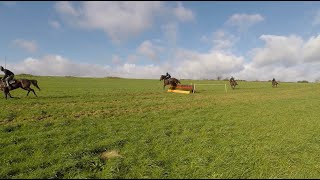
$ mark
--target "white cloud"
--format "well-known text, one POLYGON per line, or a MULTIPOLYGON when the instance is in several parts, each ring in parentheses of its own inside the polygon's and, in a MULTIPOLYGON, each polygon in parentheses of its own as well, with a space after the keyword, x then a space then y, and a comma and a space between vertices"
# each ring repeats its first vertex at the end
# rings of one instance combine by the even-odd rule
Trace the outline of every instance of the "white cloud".
MULTIPOLYGON (((59 55, 47 55, 40 58, 34 58, 30 57, 26 59, 19 63, 13 64, 7 64, 7 67, 11 70, 16 74, 28 74, 44 76, 65 76, 88 77, 103 77, 112 76, 128 78, 147 78, 158 79, 163 71, 161 67, 150 64, 148 65, 138 65, 131 63, 126 63, 122 64, 120 63, 113 67, 109 66, 103 66, 94 64, 82 63, 76 63, 66 58, 59 55)), ((112 56, 116 59, 121 59, 116 55, 112 56)), ((131 58, 135 58, 134 56, 130 56, 131 58)))
POLYGON ((311 37, 303 46, 303 50, 304 60, 306 62, 319 62, 320 60, 320 35, 319 35, 315 37, 311 37))
POLYGON ((61 26, 59 22, 57 21, 51 20, 53 21, 49 21, 49 25, 54 28, 56 29, 60 29, 61 26))
MULTIPOLYGON (((207 52, 200 52, 183 49, 177 49, 174 53, 173 58, 156 64, 138 64, 138 56, 134 54, 129 55, 121 59, 118 55, 114 55, 110 61, 112 66, 103 66, 92 64, 82 64, 73 62, 59 55, 50 55, 39 58, 28 58, 18 64, 7 65, 16 73, 27 73, 37 75, 75 76, 86 77, 96 77, 115 76, 129 78, 147 78, 158 79, 160 75, 169 72, 173 77, 187 79, 211 79, 221 75, 224 78, 233 76, 237 79, 256 80, 271 80, 273 77, 281 81, 291 81, 295 82, 301 80, 315 81, 320 79, 320 35, 311 37, 306 39, 296 35, 281 36, 277 35, 261 35, 259 39, 264 42, 263 46, 252 49, 247 59, 241 56, 235 55, 231 52, 226 50, 234 44, 234 36, 224 31, 219 30, 213 33, 213 48, 207 52), (223 42, 230 39, 229 41, 223 42)), ((136 53, 149 57, 151 59, 156 59, 161 51, 162 47, 157 45, 155 40, 148 40, 141 43, 136 53)), ((177 35, 177 27, 175 23, 165 25, 163 28, 168 38, 174 39, 177 35)))
POLYGON ((194 51, 183 50, 179 50, 176 57, 178 61, 174 65, 176 73, 182 77, 180 78, 200 79, 204 78, 205 79, 210 79, 215 78, 219 75, 225 77, 229 77, 233 72, 237 72, 243 70, 244 58, 242 57, 238 57, 234 55, 220 51, 211 51, 207 53, 201 53, 194 51))
POLYGON ((69 2, 57 2, 56 7, 57 11, 61 14, 62 18, 70 24, 79 27, 87 29, 96 29, 105 31, 114 42, 119 42, 126 39, 130 37, 138 34, 151 27, 156 16, 160 14, 163 9, 163 2, 155 1, 145 1, 141 2, 129 1, 87 1, 81 2, 79 6, 74 5, 69 2))
POLYGON ((265 42, 265 46, 262 48, 257 48, 251 51, 252 61, 246 64, 244 70, 236 74, 242 79, 253 80, 271 80, 273 77, 279 80, 284 81, 290 81, 295 82, 299 80, 303 80, 314 81, 320 78, 320 63, 319 59, 320 55, 320 36, 310 37, 309 40, 305 41, 300 37, 294 35, 286 36, 263 35, 259 38, 265 42))
POLYGON ((12 42, 13 45, 21 48, 29 52, 32 52, 33 53, 37 51, 38 49, 38 47, 36 41, 32 40, 31 41, 22 39, 17 39, 12 42))
POLYGON ((264 41, 265 41, 265 47, 263 48, 257 48, 253 50, 252 50, 251 54, 253 55, 252 59, 252 63, 255 67, 259 67, 269 65, 279 64, 286 67, 292 66, 302 61, 302 53, 303 39, 297 36, 293 35, 287 37, 283 36, 267 35, 263 35, 259 38, 264 41))
POLYGON ((224 50, 232 48, 238 39, 233 35, 227 32, 222 30, 218 30, 213 33, 213 42, 214 46, 213 49, 220 50, 224 50))
MULTIPOLYGON (((238 79, 253 80, 271 80, 273 77, 281 81, 289 81, 294 82, 301 80, 315 81, 320 79, 320 35, 311 37, 309 39, 305 40, 298 36, 294 35, 285 36, 267 35, 261 35, 259 39, 265 42, 264 46, 260 48, 255 48, 251 50, 249 59, 235 55, 230 52, 223 50, 216 51, 215 49, 206 53, 200 53, 195 51, 181 50, 178 51, 175 64, 171 63, 172 67, 176 67, 174 72, 180 74, 182 78, 201 79, 208 79, 217 77, 218 75, 224 78, 233 76, 238 79)), ((216 37, 224 37, 224 33, 216 33, 216 37)))
POLYGON ((60 13, 65 15, 76 16, 74 17, 79 16, 78 10, 76 10, 70 2, 66 1, 60 1, 56 3, 55 6, 56 10, 60 13))
MULTIPOLYGON (((73 3, 65 1, 56 2, 55 8, 64 22, 74 27, 90 30, 102 30, 109 36, 114 43, 119 43, 140 34, 153 26, 156 19, 162 17, 167 17, 170 21, 178 19, 178 21, 185 22, 195 20, 195 15, 192 10, 184 7, 180 1, 176 8, 169 8, 165 2, 159 1, 88 1, 73 3), (172 19, 173 15, 177 19, 172 19)), ((172 26, 172 23, 168 23, 164 26, 172 26)))
POLYGON ((143 42, 137 49, 138 53, 147 57, 152 60, 158 60, 158 53, 162 52, 163 50, 163 48, 159 46, 153 44, 151 41, 147 40, 143 42))
POLYGON ((251 15, 247 14, 233 14, 226 22, 227 25, 234 26, 238 28, 240 29, 238 30, 244 30, 255 24, 264 20, 264 16, 263 18, 260 14, 255 14, 251 15))
POLYGON ((195 20, 195 16, 192 10, 188 9, 184 7, 183 6, 181 2, 178 2, 178 7, 174 8, 173 11, 175 15, 180 21, 184 22, 188 21, 192 21, 195 20))
POLYGON ((114 77, 115 76, 117 77, 132 78, 151 79, 155 79, 159 78, 162 73, 163 75, 163 71, 161 67, 152 64, 150 65, 139 65, 127 63, 126 63, 121 66, 117 66, 112 73, 114 77))
MULTIPOLYGON (((59 55, 49 55, 39 58, 34 58, 30 57, 17 64, 8 64, 8 67, 17 74, 23 73, 36 75, 49 76, 67 76, 90 77, 99 77, 114 76, 128 78, 147 78, 158 79, 160 75, 168 71, 176 78, 192 78, 194 79, 208 77, 212 78, 216 76, 216 73, 227 75, 231 72, 242 68, 242 63, 243 59, 241 57, 237 57, 219 52, 212 52, 204 54, 184 50, 180 50, 177 57, 181 57, 173 61, 169 61, 159 65, 150 64, 144 65, 139 65, 132 63, 117 64, 113 67, 107 66, 103 66, 92 64, 82 64, 73 62, 66 58, 59 55)), ((114 59, 120 60, 119 56, 113 55, 114 59)))
POLYGON ((30 57, 17 64, 18 65, 9 64, 8 67, 12 67, 11 69, 16 73, 14 74, 19 74, 23 73, 36 75, 49 76, 68 76, 91 77, 103 77, 107 76, 110 71, 110 67, 107 66, 103 67, 98 65, 90 64, 82 64, 74 63, 67 59, 61 56, 57 55, 48 55, 38 59, 30 57))
POLYGON ((279 65, 265 66, 257 68, 252 66, 253 65, 249 64, 246 65, 244 70, 235 74, 235 78, 236 77, 240 79, 253 80, 263 80, 265 81, 272 80, 272 78, 277 78, 275 79, 281 81, 296 82, 302 80, 314 81, 320 78, 320 74, 319 70, 320 66, 319 62, 314 64, 297 64, 293 66, 287 67, 279 65))

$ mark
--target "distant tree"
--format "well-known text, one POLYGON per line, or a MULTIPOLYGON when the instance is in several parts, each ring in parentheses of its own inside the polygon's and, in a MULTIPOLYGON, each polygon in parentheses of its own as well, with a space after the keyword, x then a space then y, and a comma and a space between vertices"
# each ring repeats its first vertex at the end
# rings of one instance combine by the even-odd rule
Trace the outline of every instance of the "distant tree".
POLYGON ((299 83, 310 83, 306 80, 301 80, 303 81, 296 81, 299 83))
POLYGON ((222 78, 222 76, 217 76, 217 80, 220 81, 222 78))

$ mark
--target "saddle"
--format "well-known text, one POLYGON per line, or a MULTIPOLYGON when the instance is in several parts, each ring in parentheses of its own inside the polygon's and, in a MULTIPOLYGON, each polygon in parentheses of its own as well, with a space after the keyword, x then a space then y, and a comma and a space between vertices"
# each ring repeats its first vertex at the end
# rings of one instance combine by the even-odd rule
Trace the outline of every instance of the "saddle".
POLYGON ((16 81, 15 79, 12 80, 11 81, 10 79, 9 84, 13 84, 17 82, 16 81))
MULTIPOLYGON (((14 79, 9 81, 9 85, 15 84, 16 82, 16 80, 14 79)), ((2 79, 3 84, 6 88, 7 86, 5 80, 2 79)))

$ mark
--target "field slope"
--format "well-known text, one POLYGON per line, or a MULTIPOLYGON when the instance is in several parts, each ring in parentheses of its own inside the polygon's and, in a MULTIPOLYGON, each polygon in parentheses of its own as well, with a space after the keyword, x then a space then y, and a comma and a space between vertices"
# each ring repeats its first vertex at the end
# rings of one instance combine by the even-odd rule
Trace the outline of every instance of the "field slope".
MULTIPOLYGON (((229 86, 226 94, 223 86, 202 86, 196 94, 183 94, 169 93, 162 89, 162 82, 154 80, 103 78, 47 77, 35 77, 29 77, 38 81, 41 91, 34 88, 39 97, 35 97, 31 92, 26 98, 27 91, 21 89, 12 91, 12 95, 17 98, 5 100, 2 95, 0 101, 0 178, 146 178, 320 178, 320 110, 320 84, 312 83, 280 83, 279 88, 271 88, 271 82, 238 82, 239 86, 233 91, 229 86)), ((225 84, 225 81, 203 81, 181 80, 182 84, 199 83, 225 84)))

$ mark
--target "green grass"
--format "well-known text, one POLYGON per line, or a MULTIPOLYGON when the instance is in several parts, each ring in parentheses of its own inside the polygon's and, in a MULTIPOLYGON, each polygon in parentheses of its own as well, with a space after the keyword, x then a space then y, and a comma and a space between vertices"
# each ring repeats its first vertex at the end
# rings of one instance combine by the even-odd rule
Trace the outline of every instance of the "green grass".
MULTIPOLYGON (((239 86, 233 91, 227 83, 228 90, 226 94, 223 86, 208 86, 196 87, 199 91, 194 94, 184 94, 168 93, 162 89, 162 82, 155 80, 104 78, 45 77, 30 76, 29 78, 38 80, 41 91, 35 90, 39 97, 35 97, 31 92, 26 98, 27 91, 21 89, 12 91, 12 95, 17 98, 5 100, 2 94, 0 101, 0 178, 74 178, 225 178, 320 178, 320 132, 319 113, 320 84, 312 83, 280 83, 279 88, 271 88, 271 82, 238 82, 239 86), (102 152, 117 150, 122 157, 103 160, 99 157, 102 152)), ((199 83, 225 84, 225 81, 202 81, 182 80, 182 84, 199 83)))

